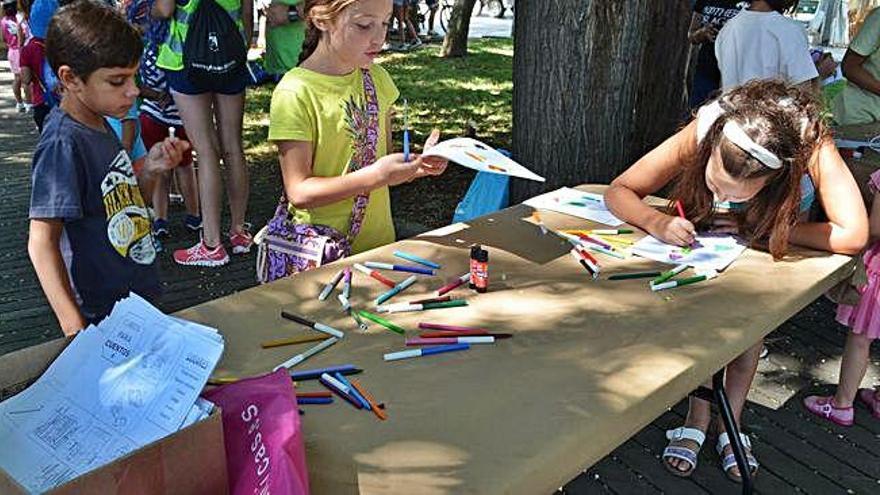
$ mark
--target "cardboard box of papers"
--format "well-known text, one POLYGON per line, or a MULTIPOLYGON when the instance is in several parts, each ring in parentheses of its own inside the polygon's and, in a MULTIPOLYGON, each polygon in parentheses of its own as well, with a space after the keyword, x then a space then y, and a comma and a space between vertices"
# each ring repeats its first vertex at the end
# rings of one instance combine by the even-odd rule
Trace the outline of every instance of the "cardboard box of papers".
MULTIPOLYGON (((228 494, 228 484, 220 409, 216 408, 207 418, 140 448, 56 487, 47 493, 55 495, 157 493, 192 494, 228 494)), ((53 360, 66 348, 71 340, 59 339, 54 341, 0 356, 0 402, 25 389, 44 373, 53 360)), ((30 493, 0 467, 0 494, 25 494, 30 493)))

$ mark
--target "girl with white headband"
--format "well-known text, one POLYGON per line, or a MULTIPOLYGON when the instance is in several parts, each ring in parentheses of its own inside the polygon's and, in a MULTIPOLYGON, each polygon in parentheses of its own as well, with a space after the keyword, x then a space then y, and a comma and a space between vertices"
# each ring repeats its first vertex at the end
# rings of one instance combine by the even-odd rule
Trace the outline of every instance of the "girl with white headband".
MULTIPOLYGON (((733 89, 700 109, 695 119, 616 178, 605 194, 606 204, 617 217, 643 229, 656 238, 682 247, 693 243, 697 230, 738 233, 755 247, 767 247, 775 259, 783 258, 791 243, 815 249, 844 254, 856 254, 866 245, 868 231, 867 214, 857 185, 828 134, 820 114, 821 106, 812 95, 782 81, 754 81, 733 89), (687 219, 676 216, 671 204, 661 212, 644 203, 642 199, 661 190, 672 185, 670 199, 682 201, 687 219), (809 209, 809 198, 814 190, 825 215, 824 221, 809 221, 803 209, 809 209), (722 206, 730 206, 731 214, 719 215, 722 206)), ((674 475, 689 476, 697 466, 697 456, 712 418, 709 403, 692 397, 684 426, 666 433, 672 441, 663 454, 663 463, 674 475)), ((737 424, 757 367, 762 342, 757 343, 726 366, 726 388, 737 424)), ((722 424, 718 420, 720 455, 724 472, 735 481, 741 480, 722 424)), ((758 465, 751 453, 749 438, 743 434, 750 467, 755 471, 758 465)))

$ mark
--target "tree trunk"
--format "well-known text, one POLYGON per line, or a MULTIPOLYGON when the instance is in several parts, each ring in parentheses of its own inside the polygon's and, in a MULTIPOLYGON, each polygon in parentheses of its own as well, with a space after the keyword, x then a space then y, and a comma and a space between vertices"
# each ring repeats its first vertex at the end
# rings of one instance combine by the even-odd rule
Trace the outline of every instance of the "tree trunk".
POLYGON ((646 152, 676 131, 686 113, 686 75, 689 53, 687 32, 691 17, 689 0, 557 0, 516 2, 514 28, 513 150, 516 160, 548 179, 546 184, 520 180, 512 181, 511 200, 517 202, 543 191, 587 182, 607 183, 646 152))
POLYGON ((476 0, 456 0, 452 10, 448 28, 442 47, 442 57, 448 58, 455 57, 462 57, 467 55, 468 34, 471 16, 475 5, 476 0))

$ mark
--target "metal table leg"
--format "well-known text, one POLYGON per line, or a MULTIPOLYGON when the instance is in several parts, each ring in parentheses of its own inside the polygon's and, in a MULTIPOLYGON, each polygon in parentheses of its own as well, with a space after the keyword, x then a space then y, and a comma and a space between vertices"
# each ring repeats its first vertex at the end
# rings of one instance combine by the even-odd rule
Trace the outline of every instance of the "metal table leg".
POLYGON ((742 493, 748 495, 753 494, 753 485, 744 449, 739 434, 724 386, 725 372, 723 368, 713 375, 712 380, 713 390, 710 391, 701 386, 691 394, 698 398, 712 402, 717 405, 724 425, 727 432, 733 454, 742 479, 742 493))

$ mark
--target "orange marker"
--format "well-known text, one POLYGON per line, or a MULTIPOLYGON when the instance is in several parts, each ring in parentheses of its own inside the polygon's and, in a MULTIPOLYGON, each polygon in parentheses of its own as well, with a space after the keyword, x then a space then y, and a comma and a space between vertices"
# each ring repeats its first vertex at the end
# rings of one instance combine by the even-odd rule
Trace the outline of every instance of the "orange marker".
POLYGON ((387 419, 387 415, 384 409, 380 408, 373 398, 359 383, 356 379, 348 380, 351 384, 371 406, 371 409, 378 418, 383 421, 387 419))

